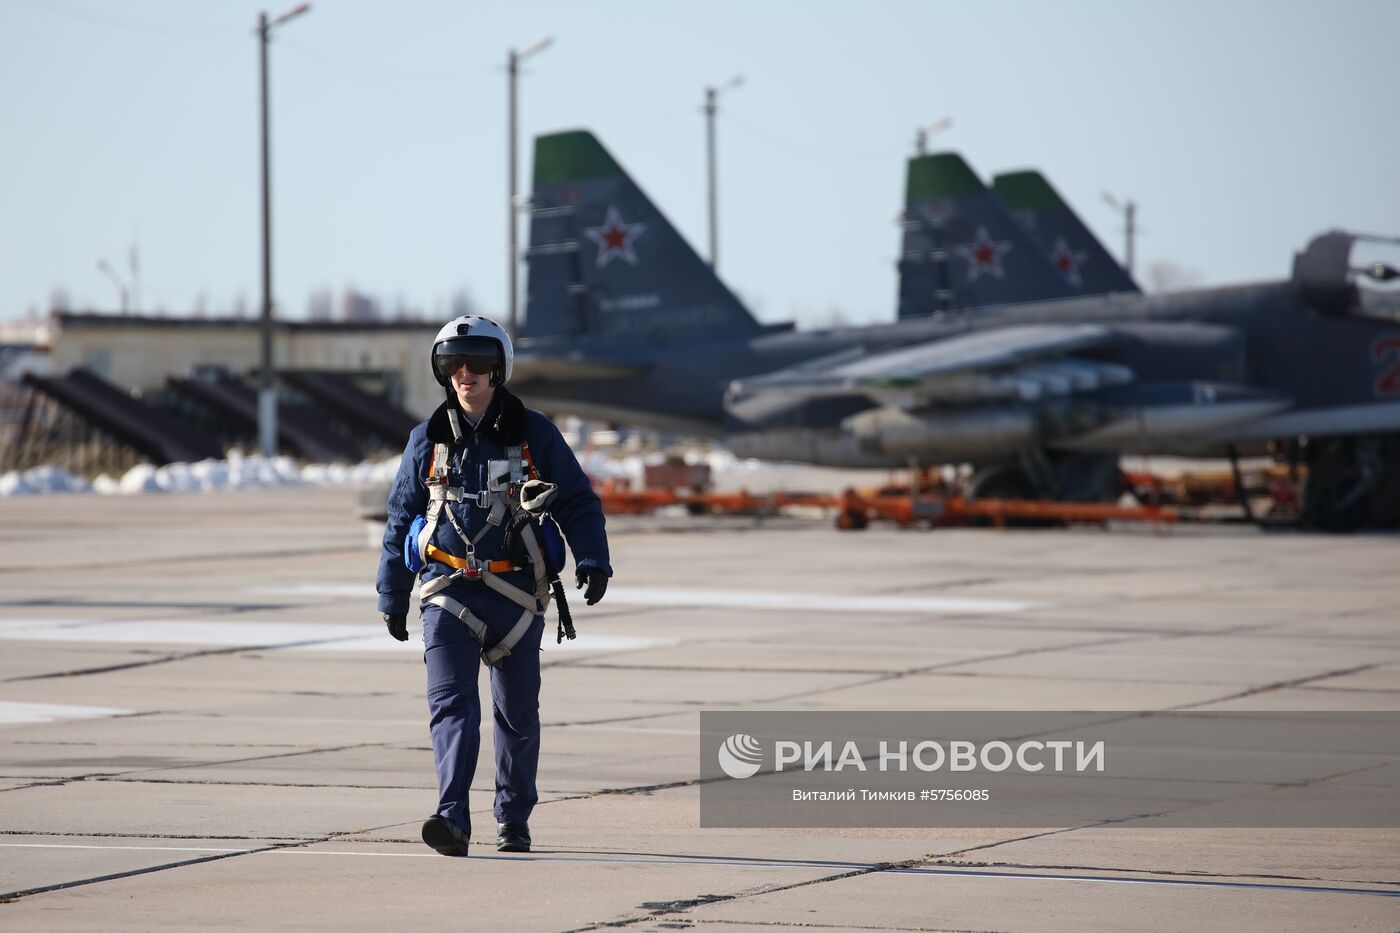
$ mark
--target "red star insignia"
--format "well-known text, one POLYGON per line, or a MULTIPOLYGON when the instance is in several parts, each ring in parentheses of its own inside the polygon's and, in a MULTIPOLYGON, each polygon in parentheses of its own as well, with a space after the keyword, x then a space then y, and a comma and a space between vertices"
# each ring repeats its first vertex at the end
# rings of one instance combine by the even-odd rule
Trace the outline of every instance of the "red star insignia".
POLYGON ((1075 286, 1083 284, 1079 269, 1087 259, 1087 252, 1071 249, 1064 237, 1059 237, 1056 241, 1050 254, 1050 258, 1052 262, 1069 283, 1075 286))
POLYGON ((632 265, 639 263, 634 248, 634 241, 647 229, 644 223, 624 223, 617 208, 609 206, 603 225, 584 229, 584 234, 598 246, 596 267, 605 267, 613 258, 620 258, 632 265))
POLYGON ((957 251, 969 264, 967 276, 969 281, 974 281, 984 274, 989 274, 999 278, 1005 278, 1005 273, 1002 260, 1012 247, 1010 242, 993 240, 985 226, 978 228, 974 242, 956 247, 957 251))

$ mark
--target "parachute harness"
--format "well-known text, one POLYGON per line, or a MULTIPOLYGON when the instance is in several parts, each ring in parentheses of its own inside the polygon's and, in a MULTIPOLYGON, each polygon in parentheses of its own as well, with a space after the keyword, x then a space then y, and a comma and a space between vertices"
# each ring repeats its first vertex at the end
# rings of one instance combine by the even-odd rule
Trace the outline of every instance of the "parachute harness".
MULTIPOLYGON (((430 497, 425 515, 415 519, 405 540, 404 557, 409 569, 421 574, 431 559, 452 567, 454 572, 423 583, 421 600, 450 612, 465 624, 482 648, 482 660, 490 667, 498 667, 528 630, 534 616, 546 613, 552 596, 559 604, 558 641, 577 637, 558 574, 563 566, 563 543, 548 515, 548 506, 558 487, 539 479, 526 444, 507 448, 507 460, 488 463, 487 488, 473 494, 452 483, 451 450, 447 444, 435 444, 431 469, 425 481, 430 497), (496 643, 487 649, 488 626, 462 603, 443 592, 452 582, 476 578, 523 609, 514 626, 496 643), (506 558, 486 561, 476 556, 476 546, 491 528, 505 526, 506 558), (444 514, 464 545, 466 553, 459 557, 430 543, 444 514), (486 521, 476 536, 469 536, 456 511, 468 500, 487 511, 486 521), (507 582, 501 574, 526 569, 523 564, 534 570, 533 592, 507 582)), ((451 418, 455 436, 461 437, 456 417, 451 418)))

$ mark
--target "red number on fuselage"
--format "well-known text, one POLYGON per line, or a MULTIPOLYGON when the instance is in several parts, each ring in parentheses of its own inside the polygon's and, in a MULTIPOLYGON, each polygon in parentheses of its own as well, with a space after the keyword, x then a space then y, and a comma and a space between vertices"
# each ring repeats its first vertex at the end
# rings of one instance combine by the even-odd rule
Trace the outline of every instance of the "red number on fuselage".
POLYGON ((1378 376, 1373 386, 1374 394, 1383 396, 1400 394, 1400 334, 1389 334, 1376 338, 1371 347, 1371 358, 1378 363, 1390 357, 1388 367, 1378 376))

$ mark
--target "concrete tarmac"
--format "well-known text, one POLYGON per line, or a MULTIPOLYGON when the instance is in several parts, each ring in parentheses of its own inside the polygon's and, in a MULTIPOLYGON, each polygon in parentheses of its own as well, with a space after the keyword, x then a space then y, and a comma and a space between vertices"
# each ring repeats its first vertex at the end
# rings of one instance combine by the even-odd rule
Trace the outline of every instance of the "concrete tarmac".
MULTIPOLYGON (((349 929, 667 930, 1308 931, 1400 929, 1400 831, 1392 829, 1162 829, 1145 822, 1071 829, 701 829, 696 742, 700 710, 1319 710, 1400 711, 1400 537, 1266 534, 1247 529, 835 531, 826 519, 617 518, 609 523, 617 575, 603 604, 574 607, 580 638, 562 648, 546 637, 543 750, 532 854, 500 855, 492 846, 490 729, 477 773, 471 858, 442 858, 421 844, 418 826, 436 805, 420 645, 392 643, 373 608, 374 551, 349 490, 280 489, 208 495, 39 497, 0 503, 0 930, 349 929)), ((1400 802, 1396 764, 1370 778, 1347 777, 1361 792, 1400 802)))

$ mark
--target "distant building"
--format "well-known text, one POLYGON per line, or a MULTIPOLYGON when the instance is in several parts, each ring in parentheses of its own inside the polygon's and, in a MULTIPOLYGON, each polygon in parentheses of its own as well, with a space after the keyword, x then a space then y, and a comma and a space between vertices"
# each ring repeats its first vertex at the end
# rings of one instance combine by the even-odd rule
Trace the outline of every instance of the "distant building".
MULTIPOLYGON (((219 368, 236 375, 256 378, 261 358, 260 322, 254 319, 126 316, 58 312, 44 322, 50 369, 56 375, 83 366, 122 388, 148 392, 162 389, 167 376, 185 376, 200 370, 219 368)), ((443 394, 427 366, 428 348, 442 322, 364 322, 278 321, 274 331, 274 367, 280 370, 322 371, 380 377, 402 408, 424 418, 441 402, 443 394)))
POLYGON ((332 320, 332 300, 330 290, 321 289, 311 294, 308 303, 307 316, 310 321, 325 322, 332 320))
POLYGON ((342 321, 349 323, 361 323, 376 322, 381 320, 381 312, 377 300, 369 296, 350 289, 345 292, 342 299, 342 321))
POLYGON ((32 318, 0 320, 0 344, 17 345, 48 346, 51 326, 51 318, 32 318))
POLYGON ((0 379, 17 382, 28 372, 44 375, 50 371, 51 363, 49 352, 50 334, 50 321, 46 319, 27 319, 23 320, 0 320, 0 379))

